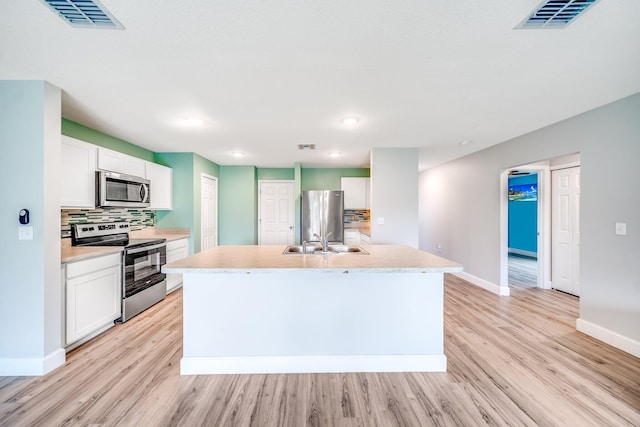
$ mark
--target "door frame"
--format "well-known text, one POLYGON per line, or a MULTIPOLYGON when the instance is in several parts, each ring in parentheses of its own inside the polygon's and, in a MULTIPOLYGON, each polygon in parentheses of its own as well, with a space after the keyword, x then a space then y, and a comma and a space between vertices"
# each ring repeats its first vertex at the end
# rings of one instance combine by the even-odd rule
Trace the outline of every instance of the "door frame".
POLYGON ((214 203, 215 205, 213 211, 215 215, 214 227, 215 235, 214 247, 218 245, 219 238, 218 229, 218 207, 219 200, 218 178, 214 176, 205 173, 201 173, 200 176, 200 242, 200 251, 204 250, 202 246, 204 241, 203 236, 202 212, 203 208, 203 189, 202 182, 203 178, 210 179, 214 181, 215 193, 214 203))
POLYGON ((258 245, 263 244, 261 243, 262 237, 262 220, 261 215, 262 203, 262 187, 263 183, 289 183, 293 186, 293 190, 291 196, 291 213, 294 220, 293 227, 293 240, 295 244, 296 238, 298 228, 296 223, 295 216, 296 207, 295 204, 295 200, 296 198, 294 194, 295 190, 295 180, 258 180, 258 245))
POLYGON ((509 234, 508 227, 509 220, 508 211, 508 185, 509 171, 516 169, 535 171, 538 175, 538 192, 537 225, 538 268, 537 287, 544 289, 551 289, 551 215, 551 184, 550 165, 530 164, 529 165, 515 166, 504 170, 500 175, 500 283, 500 295, 510 295, 508 280, 508 238, 509 234))

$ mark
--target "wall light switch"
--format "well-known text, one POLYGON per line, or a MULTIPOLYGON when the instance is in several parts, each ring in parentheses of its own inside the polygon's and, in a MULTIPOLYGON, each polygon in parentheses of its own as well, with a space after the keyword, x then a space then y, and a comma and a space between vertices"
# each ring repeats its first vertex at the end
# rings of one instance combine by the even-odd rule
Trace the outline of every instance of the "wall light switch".
POLYGON ((33 240, 33 227, 31 226, 21 226, 19 227, 18 228, 18 239, 21 240, 33 240))
POLYGON ((384 225, 385 222, 384 217, 378 217, 376 223, 379 225, 384 225))
POLYGON ((619 235, 625 235, 627 234, 626 227, 626 223, 616 223, 616 234, 619 235))

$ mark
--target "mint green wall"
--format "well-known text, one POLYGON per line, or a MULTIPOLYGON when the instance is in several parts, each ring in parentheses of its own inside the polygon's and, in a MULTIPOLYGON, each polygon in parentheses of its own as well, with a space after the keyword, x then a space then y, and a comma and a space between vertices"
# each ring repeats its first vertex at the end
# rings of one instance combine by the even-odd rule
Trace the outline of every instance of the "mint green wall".
POLYGON ((294 168, 257 168, 257 180, 294 180, 294 168))
POLYGON ((218 177, 220 166, 194 153, 155 153, 154 160, 158 163, 173 168, 173 211, 156 211, 157 228, 190 228, 192 235, 190 242, 190 253, 200 252, 201 243, 200 228, 201 223, 200 218, 201 207, 200 200, 201 185, 200 178, 202 173, 218 177))
POLYGON ((2 274, 0 281, 0 345, 0 376, 42 375, 64 362, 64 351, 61 347, 62 291, 60 271, 59 207, 60 181, 60 133, 61 89, 41 80, 21 81, 1 80, 0 86, 0 144, 3 150, 0 159, 0 179, 4 184, 1 191, 0 216, 0 234, 2 241, 0 248, 0 267, 2 274), (18 212, 24 208, 29 209, 33 236, 33 240, 18 240, 18 212))
POLYGON ((219 166, 219 245, 251 245, 257 243, 257 174, 255 166, 219 166))
POLYGON ((151 151, 125 141, 114 137, 64 118, 62 118, 62 134, 74 138, 84 141, 106 148, 149 161, 153 161, 155 154, 151 151))
POLYGON ((156 220, 158 228, 189 228, 193 234, 190 240, 190 253, 194 253, 194 238, 195 234, 194 223, 194 193, 193 176, 194 170, 193 153, 155 153, 154 159, 159 163, 172 168, 173 170, 173 210, 156 211, 156 220))
POLYGON ((370 168, 301 168, 301 190, 341 190, 341 177, 370 177, 370 168))

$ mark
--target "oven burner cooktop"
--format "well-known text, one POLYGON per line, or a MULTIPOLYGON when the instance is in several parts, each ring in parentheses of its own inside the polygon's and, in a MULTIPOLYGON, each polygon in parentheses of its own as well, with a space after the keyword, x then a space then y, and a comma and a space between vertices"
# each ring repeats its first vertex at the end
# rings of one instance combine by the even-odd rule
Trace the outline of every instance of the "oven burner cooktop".
POLYGON ((78 224, 72 224, 71 228, 72 246, 121 246, 127 249, 131 249, 163 243, 167 240, 158 238, 144 239, 129 239, 130 224, 126 222, 112 222, 110 223, 78 224))

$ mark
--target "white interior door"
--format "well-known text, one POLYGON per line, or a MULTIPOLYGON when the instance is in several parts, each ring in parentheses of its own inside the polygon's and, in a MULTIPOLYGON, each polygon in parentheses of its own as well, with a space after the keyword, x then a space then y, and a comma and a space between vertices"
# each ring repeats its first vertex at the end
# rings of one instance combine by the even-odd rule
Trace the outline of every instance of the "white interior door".
POLYGON ((580 187, 580 167, 569 168, 552 171, 552 284, 553 288, 576 295, 580 295, 579 260, 580 230, 579 217, 580 187))
POLYGON ((215 247, 217 244, 217 225, 218 221, 217 216, 218 208, 217 203, 218 195, 217 178, 202 174, 201 179, 201 251, 215 247))
POLYGON ((295 212, 293 192, 294 186, 293 181, 259 181, 259 244, 265 245, 278 244, 285 244, 289 245, 294 243, 294 232, 295 212))

